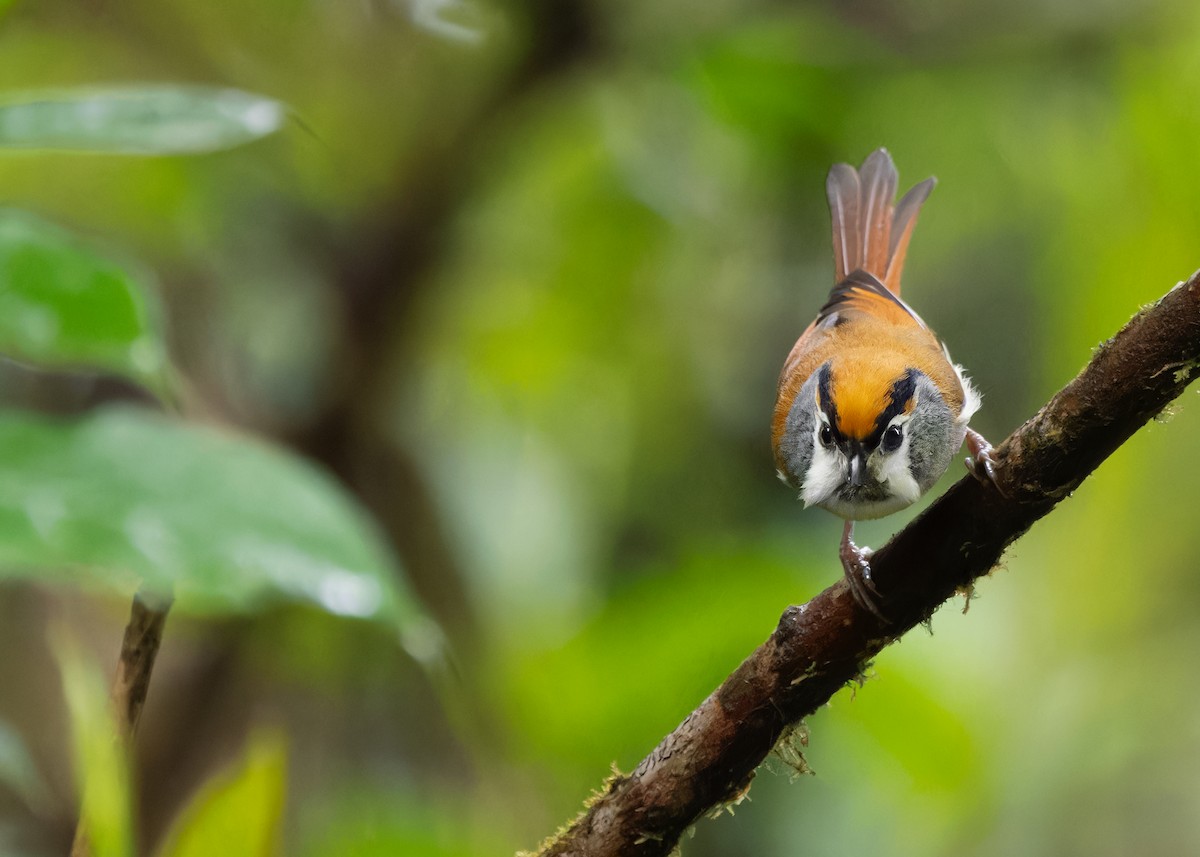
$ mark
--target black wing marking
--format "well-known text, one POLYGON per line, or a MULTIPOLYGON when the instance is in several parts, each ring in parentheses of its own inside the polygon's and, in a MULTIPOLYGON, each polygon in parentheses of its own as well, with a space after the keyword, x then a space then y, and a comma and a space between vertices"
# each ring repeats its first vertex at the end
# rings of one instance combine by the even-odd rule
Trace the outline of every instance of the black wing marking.
MULTIPOLYGON (((857 294, 865 292, 887 300, 898 307, 923 326, 924 322, 907 304, 891 291, 877 278, 871 274, 860 269, 853 272, 832 290, 826 302, 819 312, 817 318, 818 323, 829 317, 855 298, 857 294)), ((837 322, 845 321, 844 317, 837 322)))

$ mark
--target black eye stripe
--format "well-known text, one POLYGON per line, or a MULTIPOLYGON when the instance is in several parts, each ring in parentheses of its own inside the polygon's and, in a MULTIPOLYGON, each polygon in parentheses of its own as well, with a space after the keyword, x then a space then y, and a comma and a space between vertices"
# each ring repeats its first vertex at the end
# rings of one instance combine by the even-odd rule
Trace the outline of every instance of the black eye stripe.
MULTIPOLYGON (((886 430, 894 418, 902 413, 915 393, 919 370, 910 368, 894 382, 888 392, 888 404, 876 419, 874 430, 862 443, 863 449, 873 449, 878 447, 886 430)), ((847 440, 838 429, 838 411, 831 392, 831 365, 827 362, 818 370, 817 383, 817 405, 827 418, 834 442, 840 446, 847 440)))
POLYGON ((915 369, 908 369, 903 375, 894 382, 889 392, 889 402, 876 420, 874 431, 865 441, 866 448, 873 448, 879 444, 886 430, 894 418, 903 413, 905 408, 915 393, 917 378, 920 373, 915 369))
POLYGON ((830 365, 827 361, 818 371, 818 385, 817 390, 818 406, 827 418, 834 442, 839 444, 843 441, 843 437, 838 429, 838 412, 831 394, 831 370, 830 365))

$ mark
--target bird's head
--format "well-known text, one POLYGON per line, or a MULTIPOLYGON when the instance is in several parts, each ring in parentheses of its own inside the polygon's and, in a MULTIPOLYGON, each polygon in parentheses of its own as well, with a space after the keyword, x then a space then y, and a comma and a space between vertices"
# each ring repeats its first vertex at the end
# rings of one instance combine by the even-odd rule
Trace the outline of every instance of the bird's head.
POLYGON ((879 518, 912 504, 941 477, 962 440, 962 431, 937 388, 926 374, 912 367, 889 368, 882 361, 867 366, 837 365, 831 360, 818 368, 800 389, 787 416, 779 451, 782 478, 800 488, 800 495, 806 506, 820 506, 848 520, 879 518))

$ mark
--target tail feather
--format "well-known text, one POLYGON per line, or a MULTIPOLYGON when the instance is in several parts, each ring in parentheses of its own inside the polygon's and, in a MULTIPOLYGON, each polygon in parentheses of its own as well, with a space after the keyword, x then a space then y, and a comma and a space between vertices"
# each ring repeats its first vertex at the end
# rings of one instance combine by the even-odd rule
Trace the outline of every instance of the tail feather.
POLYGON ((876 276, 892 293, 899 295, 900 276, 909 240, 920 208, 937 181, 931 177, 908 191, 898 204, 893 204, 899 176, 888 152, 881 147, 868 157, 859 172, 847 164, 836 164, 830 171, 827 181, 827 193, 832 217, 836 283, 840 283, 858 269, 876 276))
POLYGON ((839 163, 834 165, 829 172, 826 185, 833 227, 833 240, 836 281, 841 283, 858 265, 861 258, 859 216, 860 186, 859 175, 850 165, 839 163))
POLYGON ((861 248, 860 267, 882 280, 888 261, 892 208, 899 176, 886 150, 878 149, 866 159, 860 173, 862 199, 860 213, 861 248))
POLYGON ((892 219, 889 243, 888 260, 883 282, 893 293, 900 294, 900 276, 904 262, 908 245, 920 208, 936 184, 936 178, 930 177, 909 190, 896 206, 892 219))

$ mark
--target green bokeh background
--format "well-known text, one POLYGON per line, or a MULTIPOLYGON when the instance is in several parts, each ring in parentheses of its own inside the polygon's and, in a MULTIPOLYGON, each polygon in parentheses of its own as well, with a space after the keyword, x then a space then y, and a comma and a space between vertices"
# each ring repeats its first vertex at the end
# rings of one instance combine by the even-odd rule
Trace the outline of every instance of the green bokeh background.
MULTIPOLYGON (((153 269, 187 414, 253 431, 311 458, 360 498, 450 643, 450 667, 429 672, 376 627, 291 606, 249 617, 173 616, 143 722, 136 770, 142 850, 154 848, 189 795, 262 726, 278 729, 289 750, 283 853, 300 857, 505 854, 533 846, 576 812, 614 764, 628 771, 770 632, 781 611, 837 580, 838 519, 802 506, 774 477, 767 436, 776 376, 791 344, 821 303, 833 275, 822 181, 830 164, 888 146, 906 187, 932 174, 940 180, 910 244, 904 295, 943 337, 986 397, 975 427, 996 442, 1031 415, 1134 312, 1200 267, 1200 7, 1179 0, 1133 3, 826 2, 538 2, 133 0, 125 3, 19 0, 0 17, 0 84, 6 90, 162 81, 237 87, 290 105, 284 132, 237 150, 193 157, 136 158, 43 152, 0 155, 0 199, 108 244, 153 269)), ((1190 391, 1012 549, 963 615, 959 601, 876 660, 867 682, 809 720, 811 778, 770 762, 733 816, 700 821, 684 855, 1169 855, 1200 852, 1200 693, 1192 682, 1200 639, 1199 410, 1190 391)), ((0 719, 14 726, 48 785, 36 805, 0 790, 0 838, 15 855, 61 854, 75 818, 65 708, 43 627, 57 616, 114 659, 126 604, 62 587, 0 585, 0 648, 16 655, 0 661, 0 719)), ((9 406, 72 414, 138 394, 122 382, 1 367, 0 387, 9 406)), ((859 529, 860 542, 879 545, 925 504, 859 529)))

